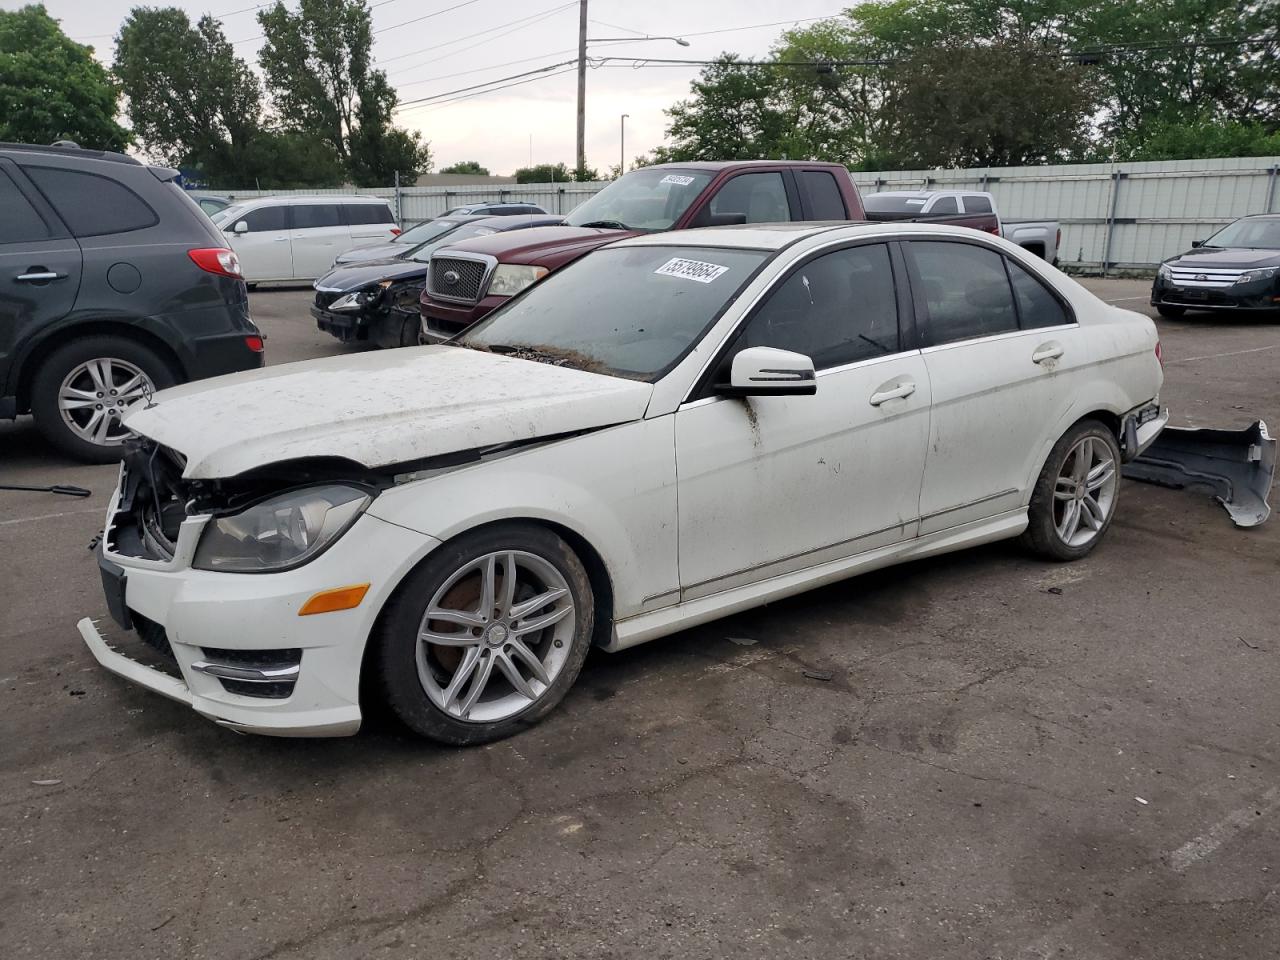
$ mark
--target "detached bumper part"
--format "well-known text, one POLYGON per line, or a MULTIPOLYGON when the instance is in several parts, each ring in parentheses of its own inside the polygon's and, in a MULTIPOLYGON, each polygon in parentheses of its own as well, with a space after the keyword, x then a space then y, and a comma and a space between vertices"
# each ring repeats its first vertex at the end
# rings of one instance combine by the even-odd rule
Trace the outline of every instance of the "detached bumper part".
POLYGON ((1269 496, 1275 473, 1277 457, 1276 440, 1269 435, 1265 422, 1260 420, 1244 430, 1165 428, 1157 439, 1139 456, 1123 468, 1124 477, 1177 489, 1193 486, 1209 487, 1239 528, 1262 524, 1270 515, 1269 496))

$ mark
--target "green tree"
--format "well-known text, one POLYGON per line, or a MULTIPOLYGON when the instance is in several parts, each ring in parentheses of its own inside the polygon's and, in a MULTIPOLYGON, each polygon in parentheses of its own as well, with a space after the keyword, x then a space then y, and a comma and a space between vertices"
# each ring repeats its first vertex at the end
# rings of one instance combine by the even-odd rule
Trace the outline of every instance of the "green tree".
POLYGON ((1139 130, 1115 143, 1114 154, 1132 161, 1141 161, 1233 157, 1272 156, 1280 155, 1280 131, 1269 129, 1263 124, 1228 121, 1207 114, 1190 121, 1157 120, 1143 125, 1139 130))
POLYGON ((892 144, 895 165, 910 167, 1012 166, 1068 160, 1088 142, 1090 123, 1097 99, 1093 83, 1081 68, 1032 41, 1003 41, 987 45, 947 45, 919 50, 888 69, 880 135, 892 144))
POLYGON ((490 171, 475 160, 468 160, 455 163, 438 171, 443 174, 464 174, 482 176, 490 176, 490 171))
POLYGON ((398 99, 384 72, 372 67, 372 35, 370 14, 364 0, 301 0, 295 14, 279 2, 257 14, 266 38, 258 57, 276 111, 286 129, 310 132, 329 144, 357 184, 388 183, 398 169, 402 178, 411 179, 430 169, 430 153, 420 136, 394 127, 391 118, 398 99))
POLYGON ((517 169, 514 175, 517 183, 537 183, 570 182, 575 178, 563 162, 556 164, 541 164, 517 169))
POLYGON ((194 26, 185 12, 175 7, 161 8, 136 7, 129 13, 116 38, 116 54, 113 69, 126 96, 129 121, 143 145, 172 165, 198 168, 211 179, 241 187, 262 172, 252 164, 252 143, 262 135, 262 92, 260 84, 244 60, 236 57, 218 22, 206 15, 194 26))
POLYGON ((131 142, 130 133, 116 121, 119 93, 105 69, 93 58, 92 47, 72 42, 42 5, 30 5, 15 11, 0 11, 0 140, 44 144, 67 138, 89 149, 122 150, 131 142))

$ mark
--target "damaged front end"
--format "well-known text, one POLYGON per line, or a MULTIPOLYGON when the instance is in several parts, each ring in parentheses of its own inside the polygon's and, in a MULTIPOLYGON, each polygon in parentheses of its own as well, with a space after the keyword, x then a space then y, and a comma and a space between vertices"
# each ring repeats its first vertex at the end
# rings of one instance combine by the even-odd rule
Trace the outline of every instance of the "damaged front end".
POLYGON ((1155 441, 1139 456, 1124 466, 1123 473, 1127 478, 1172 488, 1207 487, 1224 507, 1237 527, 1253 527, 1266 521, 1270 514, 1269 497, 1275 474, 1277 457, 1276 440, 1269 435, 1265 422, 1260 420, 1242 430, 1176 428, 1166 427, 1155 441))

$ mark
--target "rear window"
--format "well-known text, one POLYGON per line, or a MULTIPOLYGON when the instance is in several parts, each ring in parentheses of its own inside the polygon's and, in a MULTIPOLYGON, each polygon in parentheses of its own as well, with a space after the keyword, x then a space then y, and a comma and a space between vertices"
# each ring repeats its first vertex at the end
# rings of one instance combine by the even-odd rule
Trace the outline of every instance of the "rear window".
POLYGON ((384 223, 389 224, 394 222, 392 212, 386 204, 366 204, 345 204, 344 207, 348 224, 353 225, 378 224, 384 223))
POLYGON ((5 244, 43 240, 49 238, 49 232, 43 220, 6 174, 0 170, 0 244, 5 244))
POLYGON ((930 214, 941 215, 959 214, 960 210, 956 197, 941 197, 930 210, 930 214))
POLYGON ((153 226, 160 221, 154 210, 131 190, 113 179, 88 172, 24 164, 24 169, 76 237, 86 237, 129 232, 153 226))
POLYGON ((304 229, 342 226, 342 221, 340 204, 297 204, 291 206, 292 214, 292 225, 294 229, 304 229))
POLYGON ((800 177, 808 192, 810 206, 814 220, 839 220, 846 219, 847 213, 836 179, 829 171, 801 171, 800 177))
POLYGON ((964 199, 965 211, 969 213, 975 212, 982 213, 991 213, 993 210, 990 198, 978 195, 966 195, 964 199))

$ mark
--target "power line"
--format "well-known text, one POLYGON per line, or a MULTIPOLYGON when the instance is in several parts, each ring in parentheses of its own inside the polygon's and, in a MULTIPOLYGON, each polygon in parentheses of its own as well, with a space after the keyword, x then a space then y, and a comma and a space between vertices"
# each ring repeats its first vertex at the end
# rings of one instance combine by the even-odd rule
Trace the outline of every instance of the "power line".
MULTIPOLYGON (((438 11, 372 31, 371 36, 382 32, 445 14, 481 1, 479 0, 464 0, 464 2, 438 11)), ((231 42, 232 46, 263 39, 265 35, 260 34, 231 42)), ((396 0, 379 0, 369 5, 369 11, 395 1, 396 0)), ((258 5, 262 7, 275 6, 275 2, 258 5)))
POLYGON ((411 109, 442 106, 446 104, 469 99, 533 82, 535 81, 576 72, 576 61, 570 61, 571 65, 563 69, 526 78, 518 81, 487 89, 425 104, 417 103, 406 104, 411 109))
POLYGON ((378 66, 397 60, 421 54, 452 45, 473 38, 486 35, 518 24, 522 26, 532 25, 528 21, 536 22, 540 19, 577 5, 577 0, 570 1, 526 17, 511 21, 451 40, 406 53, 378 60, 378 66))
POLYGON ((418 98, 401 103, 398 107, 406 107, 424 103, 476 90, 492 85, 546 73, 561 67, 578 63, 576 59, 551 64, 505 77, 453 90, 418 98))

